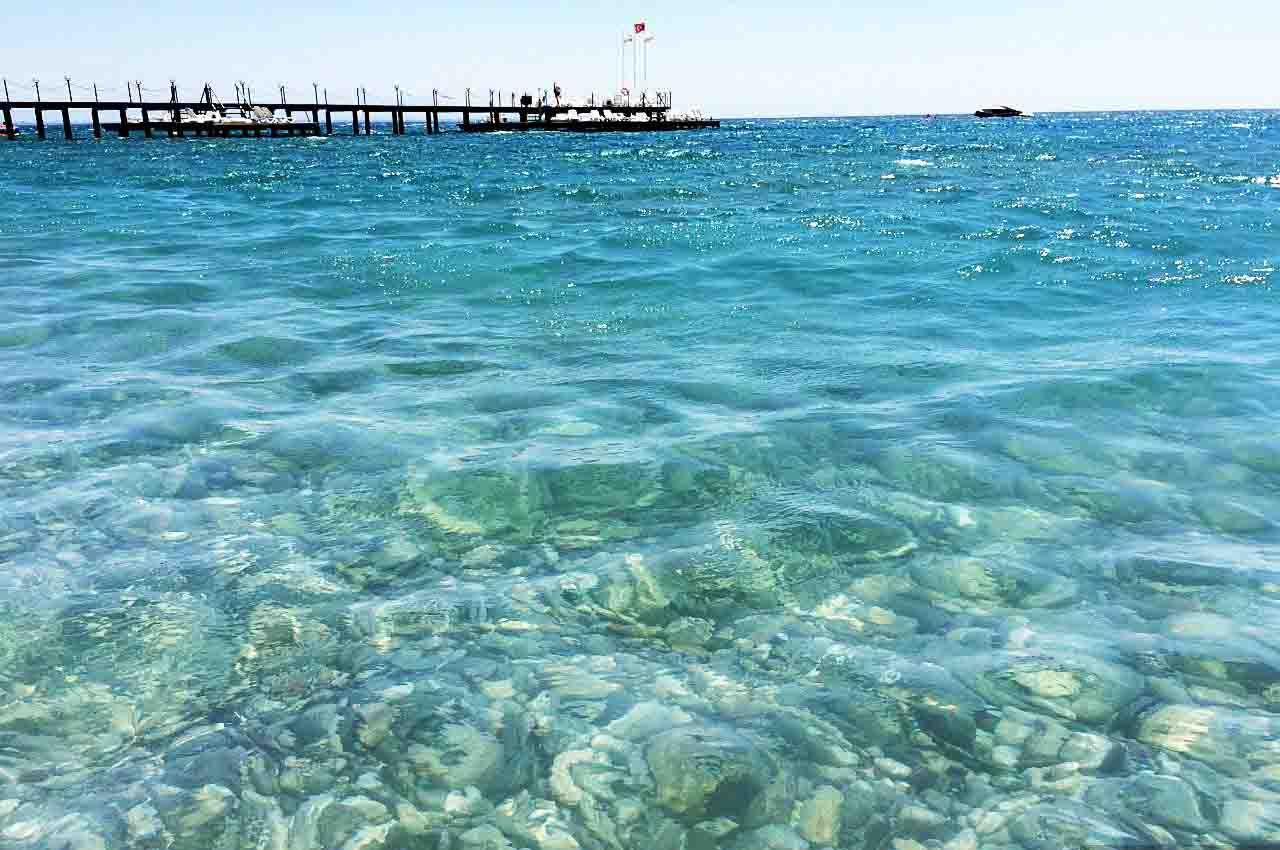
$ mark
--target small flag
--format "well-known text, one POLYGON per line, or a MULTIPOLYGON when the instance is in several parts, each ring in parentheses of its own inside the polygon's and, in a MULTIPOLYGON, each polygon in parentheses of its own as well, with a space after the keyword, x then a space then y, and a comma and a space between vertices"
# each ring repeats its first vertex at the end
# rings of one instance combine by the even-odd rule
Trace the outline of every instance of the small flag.
POLYGON ((639 34, 645 32, 646 26, 644 22, 639 22, 634 25, 634 33, 639 34))

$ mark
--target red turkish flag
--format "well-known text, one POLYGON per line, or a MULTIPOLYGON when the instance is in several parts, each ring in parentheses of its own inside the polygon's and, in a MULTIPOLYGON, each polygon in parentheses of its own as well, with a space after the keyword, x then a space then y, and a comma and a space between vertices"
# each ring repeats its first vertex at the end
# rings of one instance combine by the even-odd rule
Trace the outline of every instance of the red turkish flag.
POLYGON ((645 30, 645 26, 646 26, 644 22, 640 22, 635 24, 634 25, 634 32, 637 34, 643 33, 645 30))

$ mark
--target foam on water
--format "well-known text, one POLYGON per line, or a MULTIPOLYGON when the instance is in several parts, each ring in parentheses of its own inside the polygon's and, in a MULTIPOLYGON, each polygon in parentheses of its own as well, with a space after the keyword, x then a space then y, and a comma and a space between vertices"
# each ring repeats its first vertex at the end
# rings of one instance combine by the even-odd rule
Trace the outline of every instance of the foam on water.
POLYGON ((0 256, 7 274, 0 292, 0 843, 7 847, 347 848, 483 847, 630 848, 1175 846, 1280 841, 1280 410, 1276 206, 1280 119, 1256 112, 1050 116, 1019 122, 889 119, 727 122, 718 133, 613 136, 537 135, 0 144, 0 256))

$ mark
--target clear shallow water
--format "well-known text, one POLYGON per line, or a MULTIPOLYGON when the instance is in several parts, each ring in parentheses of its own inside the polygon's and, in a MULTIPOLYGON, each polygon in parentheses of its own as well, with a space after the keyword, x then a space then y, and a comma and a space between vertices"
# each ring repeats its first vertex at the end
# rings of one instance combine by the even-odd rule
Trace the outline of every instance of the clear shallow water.
POLYGON ((1280 120, 1274 112, 1043 117, 1022 123, 900 119, 731 122, 718 133, 615 137, 518 136, 237 141, 21 142, 0 147, 0 700, 0 843, 13 848, 650 848, 1212 846, 1280 839, 1280 464, 1277 299, 1280 120))

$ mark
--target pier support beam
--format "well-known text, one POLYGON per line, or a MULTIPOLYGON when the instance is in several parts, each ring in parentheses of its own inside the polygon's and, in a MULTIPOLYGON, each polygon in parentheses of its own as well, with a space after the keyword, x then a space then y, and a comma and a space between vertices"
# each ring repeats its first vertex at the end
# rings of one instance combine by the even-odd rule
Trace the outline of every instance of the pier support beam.
POLYGON ((64 139, 69 140, 73 140, 73 134, 70 116, 70 111, 68 107, 63 107, 61 111, 63 126, 64 139))
POLYGON ((128 110, 123 108, 119 110, 119 124, 118 133, 120 138, 128 138, 129 134, 128 121, 128 110))
POLYGON ((182 138, 184 135, 184 131, 181 116, 181 109, 175 109, 173 115, 173 121, 174 133, 178 138, 182 138))
POLYGON ((99 111, 95 106, 91 111, 93 137, 99 140, 102 136, 102 130, 99 111))
POLYGON ((14 125, 11 108, 3 107, 4 129, 6 136, 11 140, 16 140, 16 129, 14 125))
POLYGON ((46 130, 42 110, 38 108, 34 111, 38 138, 42 140, 46 139, 46 130))
POLYGON ((359 124, 359 117, 358 110, 353 110, 352 115, 353 135, 360 135, 359 124))
POLYGON ((470 113, 469 109, 464 108, 463 113, 463 127, 470 127, 470 113))
POLYGON ((332 118, 332 111, 325 109, 325 129, 326 135, 332 135, 333 131, 332 118))
POLYGON ((141 111, 144 137, 149 139, 153 137, 153 133, 149 118, 149 111, 144 107, 141 111))
POLYGON ((367 109, 364 112, 364 131, 366 135, 370 135, 372 133, 371 124, 371 111, 367 109))

